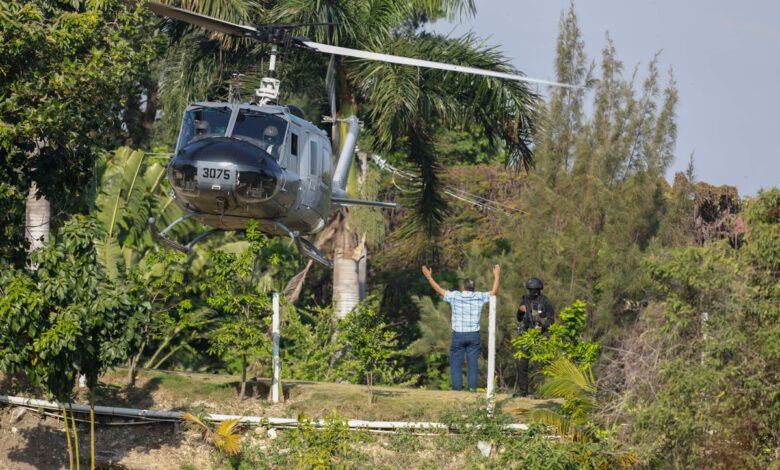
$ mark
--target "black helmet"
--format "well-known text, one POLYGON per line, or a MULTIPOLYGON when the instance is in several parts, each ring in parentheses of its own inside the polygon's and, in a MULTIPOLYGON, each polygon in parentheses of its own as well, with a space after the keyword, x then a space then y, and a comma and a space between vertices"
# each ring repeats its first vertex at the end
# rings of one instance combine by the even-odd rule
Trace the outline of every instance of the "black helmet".
POLYGON ((543 284, 542 282, 539 278, 533 277, 529 279, 528 280, 526 284, 526 288, 530 290, 542 290, 543 288, 543 284))

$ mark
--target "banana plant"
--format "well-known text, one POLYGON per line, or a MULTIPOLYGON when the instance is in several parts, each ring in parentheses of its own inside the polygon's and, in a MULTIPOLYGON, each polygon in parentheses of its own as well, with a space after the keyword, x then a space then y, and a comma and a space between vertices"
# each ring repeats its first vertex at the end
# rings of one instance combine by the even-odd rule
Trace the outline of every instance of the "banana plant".
POLYGON ((148 217, 162 210, 166 212, 169 204, 159 193, 166 169, 158 163, 145 165, 143 151, 122 147, 115 152, 112 158, 106 158, 102 163, 103 168, 97 183, 98 190, 94 202, 94 214, 106 231, 104 238, 96 241, 99 259, 101 264, 110 277, 115 278, 128 273, 154 245, 146 230, 148 217))

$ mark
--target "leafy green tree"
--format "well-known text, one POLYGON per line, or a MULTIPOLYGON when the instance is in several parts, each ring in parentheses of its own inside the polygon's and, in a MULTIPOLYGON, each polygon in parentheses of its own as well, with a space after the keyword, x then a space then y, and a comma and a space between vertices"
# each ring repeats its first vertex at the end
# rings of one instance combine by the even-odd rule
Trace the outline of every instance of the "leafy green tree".
MULTIPOLYGON (((46 393, 63 403, 69 403, 76 378, 81 374, 85 375, 91 392, 90 403, 94 406, 94 395, 100 375, 127 359, 139 345, 138 313, 149 309, 150 305, 142 299, 135 298, 104 274, 98 262, 94 241, 104 236, 101 226, 96 220, 77 216, 66 223, 44 247, 33 254, 33 260, 39 268, 32 272, 15 271, 0 290, 0 369, 12 373, 23 373, 34 383, 42 386, 46 393)), ((92 460, 94 463, 94 419, 91 434, 92 436, 92 460)))
POLYGON ((535 136, 540 145, 536 150, 539 171, 529 176, 521 208, 526 213, 509 238, 509 244, 514 247, 512 264, 519 266, 525 279, 534 275, 544 281, 546 291, 556 305, 568 304, 580 298, 593 306, 592 335, 608 343, 619 336, 620 326, 631 322, 646 294, 647 278, 642 275, 641 256, 653 245, 658 246, 662 240, 685 241, 680 238, 665 237, 661 230, 677 230, 677 225, 666 215, 673 204, 664 174, 672 158, 676 132, 677 91, 671 72, 667 84, 662 85, 656 57, 649 62, 643 82, 637 83, 637 71, 625 77, 615 46, 608 37, 597 70, 589 66, 583 52, 582 36, 572 7, 562 18, 556 65, 557 80, 578 79, 594 83, 592 113, 586 113, 585 98, 589 96, 574 90, 556 90, 543 113, 545 124, 535 136))
POLYGON ((282 315, 282 331, 280 353, 285 376, 293 379, 326 381, 333 379, 331 359, 335 356, 337 347, 333 339, 336 332, 336 325, 332 309, 315 307, 310 309, 298 308, 286 303, 282 315))
POLYGON ((167 222, 182 214, 166 190, 165 169, 160 163, 145 157, 144 152, 122 147, 112 154, 104 153, 96 160, 94 181, 88 202, 92 212, 105 229, 103 237, 95 242, 98 260, 105 271, 113 280, 125 286, 139 298, 147 299, 152 306, 151 310, 142 312, 143 317, 138 320, 142 326, 142 342, 137 352, 130 357, 128 363, 128 384, 133 387, 137 369, 148 347, 157 347, 145 363, 147 367, 157 365, 188 344, 188 340, 198 335, 209 321, 209 311, 195 297, 191 281, 200 271, 193 263, 194 258, 159 250, 147 227, 147 222, 150 217, 167 222), (160 356, 169 347, 166 355, 160 356))
POLYGON ((93 166, 100 149, 112 148, 135 135, 139 128, 126 120, 136 109, 140 95, 148 91, 138 78, 149 68, 159 45, 158 37, 148 29, 150 15, 137 4, 115 1, 62 3, 45 1, 13 1, 0 3, 0 45, 0 97, 0 207, 0 258, 20 266, 25 258, 24 226, 23 219, 26 196, 35 182, 37 197, 49 198, 56 222, 81 209, 81 196, 92 174, 93 166))
POLYGON ((268 238, 258 232, 256 224, 250 224, 247 228, 247 247, 236 254, 224 251, 214 250, 210 252, 202 283, 203 292, 207 295, 206 301, 210 306, 218 311, 218 324, 209 337, 210 347, 209 352, 224 357, 239 357, 241 365, 241 382, 239 395, 243 400, 245 396, 248 362, 257 358, 268 348, 268 329, 271 319, 271 302, 269 290, 263 288, 262 278, 269 276, 282 263, 282 258, 277 255, 264 253, 264 249, 268 246, 268 238))
POLYGON ((348 374, 353 374, 358 382, 365 380, 368 392, 368 403, 373 404, 373 387, 378 376, 392 377, 399 374, 398 366, 395 360, 397 353, 397 339, 395 333, 388 328, 377 311, 375 302, 366 302, 351 312, 340 322, 338 340, 343 350, 343 354, 340 359, 340 369, 348 374))

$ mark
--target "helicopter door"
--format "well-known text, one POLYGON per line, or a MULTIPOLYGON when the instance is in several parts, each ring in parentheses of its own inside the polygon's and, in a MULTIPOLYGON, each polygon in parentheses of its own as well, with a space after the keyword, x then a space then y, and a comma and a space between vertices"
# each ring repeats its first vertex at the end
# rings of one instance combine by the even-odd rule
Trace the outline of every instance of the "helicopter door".
POLYGON ((307 134, 308 140, 308 151, 302 158, 301 173, 304 189, 305 187, 303 204, 310 208, 315 209, 320 196, 320 188, 319 147, 317 139, 307 134))

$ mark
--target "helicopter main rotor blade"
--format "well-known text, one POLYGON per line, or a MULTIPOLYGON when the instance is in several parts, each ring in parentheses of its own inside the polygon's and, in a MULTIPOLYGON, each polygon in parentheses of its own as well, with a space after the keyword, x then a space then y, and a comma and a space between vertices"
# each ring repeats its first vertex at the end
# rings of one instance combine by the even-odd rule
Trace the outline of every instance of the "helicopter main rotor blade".
POLYGON ((456 65, 425 60, 385 54, 353 49, 323 44, 305 40, 300 40, 301 44, 321 52, 326 53, 369 60, 373 60, 397 64, 437 69, 513 80, 551 86, 578 89, 582 86, 554 82, 546 80, 527 77, 520 75, 456 65))
POLYGON ((147 2, 146 6, 155 13, 191 24, 196 25, 208 30, 235 36, 248 37, 254 37, 258 35, 258 30, 254 27, 236 24, 200 14, 184 9, 153 2, 147 2))

